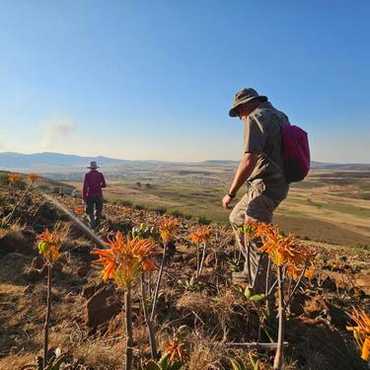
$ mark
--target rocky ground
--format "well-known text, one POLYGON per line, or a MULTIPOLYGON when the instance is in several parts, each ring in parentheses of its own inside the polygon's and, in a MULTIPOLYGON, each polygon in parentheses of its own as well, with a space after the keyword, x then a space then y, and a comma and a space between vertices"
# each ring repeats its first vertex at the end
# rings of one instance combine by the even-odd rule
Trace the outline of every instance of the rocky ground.
MULTIPOLYGON (((60 221, 71 225, 69 235, 62 248, 63 256, 54 269, 53 279, 50 347, 59 349, 68 356, 68 363, 75 369, 121 369, 124 348, 123 343, 124 332, 122 322, 123 294, 112 285, 102 283, 90 252, 95 246, 68 218, 40 195, 34 192, 26 197, 13 213, 15 204, 19 201, 21 194, 11 197, 4 188, 0 194, 0 218, 5 218, 13 212, 11 220, 0 228, 0 370, 18 369, 35 362, 35 357, 42 354, 42 347, 46 292, 46 271, 36 249, 36 236, 47 227, 51 228, 60 221)), ((155 326, 159 349, 163 351, 166 342, 181 332, 185 355, 185 368, 196 370, 213 369, 231 369, 230 358, 243 360, 247 369, 252 367, 253 360, 260 359, 259 369, 270 369, 274 352, 241 351, 229 348, 226 343, 276 340, 276 319, 266 316, 262 304, 248 299, 231 282, 231 273, 241 267, 240 253, 234 247, 231 229, 212 223, 212 238, 207 247, 207 254, 202 275, 194 280, 196 265, 195 249, 187 239, 190 230, 197 225, 194 221, 179 218, 180 227, 172 253, 168 260, 161 288, 155 326)), ((304 285, 292 303, 288 317, 286 337, 288 344, 286 355, 288 369, 344 369, 366 369, 365 363, 361 361, 350 333, 345 330, 350 321, 347 315, 353 306, 370 310, 369 251, 338 246, 317 244, 319 252, 315 262, 316 270, 313 280, 304 280, 304 285)), ((108 203, 105 208, 105 220, 97 231, 103 240, 118 230, 126 232, 143 223, 154 227, 163 216, 158 213, 108 203)), ((140 303, 139 287, 134 288, 134 308, 135 369, 144 369, 150 357, 150 352, 145 323, 140 303)), ((80 200, 66 196, 58 199, 72 212, 80 206, 80 200)), ((158 265, 160 261, 161 249, 158 245, 158 265)), ((154 287, 155 273, 149 286, 154 287)))

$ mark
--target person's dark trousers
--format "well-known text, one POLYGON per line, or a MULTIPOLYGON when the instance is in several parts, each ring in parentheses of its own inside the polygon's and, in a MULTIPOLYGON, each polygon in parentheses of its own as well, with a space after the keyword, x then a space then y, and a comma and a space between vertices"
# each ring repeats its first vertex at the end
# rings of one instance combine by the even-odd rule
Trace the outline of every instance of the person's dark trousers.
POLYGON ((102 215, 103 205, 103 198, 99 196, 93 196, 86 199, 86 213, 88 214, 90 221, 91 227, 94 228, 99 224, 102 215))

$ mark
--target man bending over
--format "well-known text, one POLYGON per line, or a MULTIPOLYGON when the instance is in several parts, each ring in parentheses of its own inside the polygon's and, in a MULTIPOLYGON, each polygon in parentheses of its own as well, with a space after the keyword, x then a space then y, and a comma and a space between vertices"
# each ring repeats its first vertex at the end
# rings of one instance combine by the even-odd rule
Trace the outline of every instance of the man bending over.
POLYGON ((261 293, 265 291, 265 282, 268 263, 268 255, 257 252, 260 246, 259 240, 250 240, 244 245, 244 237, 240 230, 244 223, 252 221, 271 223, 273 212, 283 199, 287 197, 289 186, 284 175, 281 142, 281 127, 289 124, 288 117, 282 112, 274 108, 267 97, 259 95, 253 88, 246 88, 236 93, 229 115, 233 117, 239 117, 244 126, 244 145, 242 157, 228 193, 223 199, 223 208, 230 208, 230 204, 243 184, 247 183, 247 192, 235 206, 230 214, 229 218, 235 234, 236 240, 245 258, 243 271, 233 274, 233 282, 246 283, 256 293, 261 293))

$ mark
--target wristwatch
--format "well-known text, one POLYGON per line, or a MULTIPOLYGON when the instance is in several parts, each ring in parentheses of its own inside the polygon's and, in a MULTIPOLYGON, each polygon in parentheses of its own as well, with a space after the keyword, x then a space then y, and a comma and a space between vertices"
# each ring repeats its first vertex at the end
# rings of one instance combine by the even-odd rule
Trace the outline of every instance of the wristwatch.
POLYGON ((231 198, 235 198, 236 195, 231 193, 230 191, 228 194, 228 196, 231 198))

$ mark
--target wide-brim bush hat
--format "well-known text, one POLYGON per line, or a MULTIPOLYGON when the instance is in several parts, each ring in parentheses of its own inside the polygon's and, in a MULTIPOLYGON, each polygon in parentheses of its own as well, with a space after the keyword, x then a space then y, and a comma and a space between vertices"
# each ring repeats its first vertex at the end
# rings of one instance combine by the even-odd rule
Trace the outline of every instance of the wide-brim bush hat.
POLYGON ((263 102, 268 100, 267 96, 259 95, 257 91, 252 88, 243 88, 235 94, 232 105, 231 109, 229 111, 229 116, 232 117, 237 117, 238 115, 238 109, 241 105, 250 103, 254 101, 259 100, 263 102))
POLYGON ((96 161, 91 161, 89 166, 86 168, 92 169, 96 169, 100 167, 98 166, 96 161))

